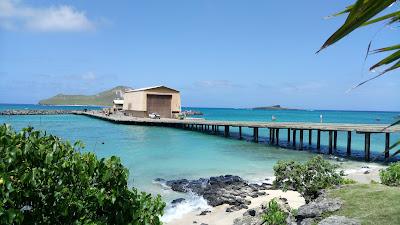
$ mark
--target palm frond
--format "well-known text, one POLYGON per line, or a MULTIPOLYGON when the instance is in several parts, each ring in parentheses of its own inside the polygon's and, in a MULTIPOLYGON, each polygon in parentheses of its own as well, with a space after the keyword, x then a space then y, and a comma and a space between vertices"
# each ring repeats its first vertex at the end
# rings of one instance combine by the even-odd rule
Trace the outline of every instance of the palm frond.
POLYGON ((323 49, 331 45, 340 40, 375 16, 395 2, 397 0, 381 0, 377 1, 373 0, 357 0, 355 4, 351 8, 349 11, 349 14, 345 22, 335 33, 330 36, 326 42, 325 42, 317 53, 323 49))
POLYGON ((380 53, 382 52, 395 50, 400 49, 400 44, 396 45, 395 45, 388 47, 382 48, 373 50, 371 53, 371 54, 380 53))
POLYGON ((397 63, 396 63, 392 66, 375 76, 364 81, 358 84, 351 88, 346 92, 348 92, 366 83, 379 77, 392 70, 396 69, 400 67, 400 60, 398 60, 397 63))
POLYGON ((392 18, 391 22, 388 23, 392 23, 392 20, 395 19, 395 20, 399 18, 400 14, 400 11, 396 11, 396 12, 391 13, 377 18, 375 19, 370 20, 362 24, 362 26, 365 26, 375 23, 385 20, 392 18))
POLYGON ((371 67, 370 66, 370 70, 372 70, 383 65, 387 65, 400 59, 400 50, 397 51, 383 59, 371 67))

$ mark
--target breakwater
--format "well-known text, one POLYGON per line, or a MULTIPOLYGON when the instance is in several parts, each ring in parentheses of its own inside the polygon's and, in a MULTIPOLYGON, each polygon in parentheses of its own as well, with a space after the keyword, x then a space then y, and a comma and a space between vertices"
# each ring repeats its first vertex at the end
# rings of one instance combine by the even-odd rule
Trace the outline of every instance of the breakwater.
POLYGON ((0 115, 40 115, 54 115, 69 114, 73 114, 77 113, 77 111, 71 110, 40 110, 29 109, 25 110, 10 110, 0 111, 0 115))

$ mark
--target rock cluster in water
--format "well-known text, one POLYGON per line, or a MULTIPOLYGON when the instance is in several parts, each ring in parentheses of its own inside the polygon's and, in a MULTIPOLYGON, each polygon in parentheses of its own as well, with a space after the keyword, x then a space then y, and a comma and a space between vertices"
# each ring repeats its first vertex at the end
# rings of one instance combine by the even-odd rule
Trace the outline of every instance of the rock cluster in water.
POLYGON ((0 115, 52 115, 67 114, 71 114, 75 111, 69 110, 34 110, 31 109, 27 110, 10 110, 0 111, 0 115))
POLYGON ((267 190, 272 188, 271 185, 264 183, 260 185, 256 184, 250 184, 238 176, 228 175, 224 175, 226 176, 210 177, 209 179, 203 178, 196 180, 190 180, 184 179, 165 181, 162 179, 156 179, 156 181, 163 181, 174 191, 185 193, 191 192, 203 197, 209 205, 214 207, 225 204, 232 206, 226 209, 227 212, 236 211, 242 209, 247 209, 251 202, 247 197, 255 198, 267 194, 262 190, 267 190))

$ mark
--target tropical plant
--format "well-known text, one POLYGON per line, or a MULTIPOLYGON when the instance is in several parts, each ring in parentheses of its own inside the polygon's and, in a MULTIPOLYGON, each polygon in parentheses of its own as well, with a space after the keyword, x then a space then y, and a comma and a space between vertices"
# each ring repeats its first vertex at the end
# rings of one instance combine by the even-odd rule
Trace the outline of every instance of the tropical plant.
POLYGON ((149 194, 141 192, 134 188, 129 189, 127 184, 128 170, 121 164, 120 159, 114 156, 108 159, 99 159, 92 153, 81 153, 84 144, 77 142, 73 145, 68 142, 63 142, 58 137, 40 132, 31 128, 26 128, 17 133, 6 124, 0 126, 0 224, 137 224, 161 224, 159 217, 163 212, 165 205, 162 201, 160 196, 153 197, 149 194))
POLYGON ((400 162, 396 162, 389 165, 389 167, 380 171, 380 177, 382 184, 384 184, 390 186, 400 186, 400 162))
MULTIPOLYGON (((390 10, 391 7, 399 2, 398 0, 356 0, 355 3, 349 6, 344 10, 331 16, 334 17, 347 14, 347 18, 341 27, 337 30, 327 39, 318 52, 342 39, 357 29, 362 27, 380 22, 385 22, 385 26, 393 26, 396 24, 400 23, 400 10, 396 9, 390 10), (382 15, 385 11, 386 15, 382 15)), ((400 44, 398 43, 386 47, 370 50, 372 41, 370 41, 367 50, 366 60, 369 54, 384 53, 386 52, 390 54, 370 67, 369 70, 375 70, 376 68, 385 66, 385 69, 374 76, 356 85, 354 88, 358 87, 389 72, 400 68, 400 44)), ((400 145, 400 141, 398 141, 389 148, 385 152, 392 150, 400 145)), ((400 149, 399 149, 390 157, 400 154, 400 149)), ((392 126, 400 124, 400 120, 390 125, 392 126)))
POLYGON ((295 190, 302 194, 305 199, 308 202, 318 197, 319 191, 323 189, 338 185, 343 183, 342 173, 337 172, 338 166, 325 160, 321 156, 317 156, 304 163, 291 160, 292 161, 279 161, 274 167, 274 176, 275 174, 274 186, 283 190, 295 190))
MULTIPOLYGON (((348 14, 347 18, 342 26, 327 39, 318 52, 340 40, 355 30, 361 27, 377 23, 383 21, 387 21, 387 25, 392 25, 400 22, 400 10, 395 11, 382 16, 376 17, 377 15, 386 10, 396 2, 396 0, 357 0, 354 4, 349 6, 344 10, 332 16, 337 16, 345 14, 348 14)), ((370 71, 382 66, 386 65, 389 66, 377 75, 357 85, 359 86, 388 72, 400 68, 400 44, 396 44, 386 47, 377 49, 370 51, 371 41, 368 47, 368 54, 372 54, 386 52, 392 52, 391 54, 370 67, 370 71)))
POLYGON ((276 199, 272 199, 268 204, 268 207, 265 213, 263 214, 262 215, 263 224, 268 225, 286 225, 286 220, 288 216, 288 212, 287 214, 284 210, 283 211, 277 202, 276 199))

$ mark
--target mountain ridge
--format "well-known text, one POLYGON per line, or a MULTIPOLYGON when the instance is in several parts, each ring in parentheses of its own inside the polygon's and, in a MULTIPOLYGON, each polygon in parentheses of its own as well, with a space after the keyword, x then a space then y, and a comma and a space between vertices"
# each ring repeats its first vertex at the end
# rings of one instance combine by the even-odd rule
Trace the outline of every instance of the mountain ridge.
POLYGON ((93 95, 67 95, 61 93, 47 99, 40 100, 39 103, 41 105, 86 105, 107 106, 112 106, 112 100, 117 99, 123 99, 123 95, 124 91, 132 89, 132 88, 125 86, 120 85, 115 87, 108 90, 103 91, 93 95))

